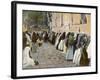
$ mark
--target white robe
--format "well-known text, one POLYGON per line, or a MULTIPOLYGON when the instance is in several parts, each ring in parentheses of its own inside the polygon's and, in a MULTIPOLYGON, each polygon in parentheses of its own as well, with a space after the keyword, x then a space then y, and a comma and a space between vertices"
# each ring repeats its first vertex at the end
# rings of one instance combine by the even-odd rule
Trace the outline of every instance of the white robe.
POLYGON ((27 44, 30 44, 31 42, 31 40, 28 34, 25 34, 27 39, 27 44))
POLYGON ((58 35, 56 39, 55 46, 56 47, 59 42, 60 36, 62 35, 58 35))
POLYGON ((91 57, 91 43, 90 43, 87 49, 88 56, 89 60, 91 57))
POLYGON ((64 40, 61 40, 58 47, 59 50, 63 50, 64 46, 64 40))
POLYGON ((65 40, 64 42, 63 53, 67 53, 67 47, 65 43, 65 40))
POLYGON ((81 49, 83 48, 80 48, 76 50, 73 58, 73 63, 77 64, 75 65, 80 65, 80 61, 82 53, 81 54, 81 49))
POLYGON ((30 47, 25 47, 23 51, 23 66, 26 67, 30 65, 33 66, 35 65, 34 60, 31 58, 29 56, 30 47))

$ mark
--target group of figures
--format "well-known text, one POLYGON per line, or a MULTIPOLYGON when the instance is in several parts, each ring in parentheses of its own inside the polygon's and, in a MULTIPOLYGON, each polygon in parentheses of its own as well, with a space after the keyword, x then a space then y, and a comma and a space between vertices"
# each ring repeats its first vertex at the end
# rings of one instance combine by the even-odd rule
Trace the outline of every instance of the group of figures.
POLYGON ((49 41, 54 45, 55 45, 56 49, 62 51, 62 53, 66 54, 65 55, 65 59, 68 60, 72 60, 73 62, 74 63, 79 66, 88 66, 90 63, 90 56, 87 54, 90 54, 90 36, 82 33, 77 33, 71 32, 65 33, 67 32, 59 33, 52 32, 49 37, 49 41))
POLYGON ((27 65, 31 64, 34 65, 38 65, 39 63, 36 59, 32 58, 31 54, 32 56, 32 54, 37 52, 37 43, 39 47, 44 43, 42 42, 48 43, 48 42, 55 46, 56 49, 61 51, 61 54, 63 54, 64 52, 65 56, 65 60, 69 61, 68 60, 74 61, 72 62, 78 66, 88 66, 90 63, 90 56, 89 58, 88 53, 91 53, 89 52, 90 50, 90 36, 87 35, 82 33, 66 32, 61 33, 51 32, 44 31, 38 32, 34 32, 30 33, 27 31, 25 32, 23 32, 23 49, 24 57, 23 64, 27 66, 27 65))

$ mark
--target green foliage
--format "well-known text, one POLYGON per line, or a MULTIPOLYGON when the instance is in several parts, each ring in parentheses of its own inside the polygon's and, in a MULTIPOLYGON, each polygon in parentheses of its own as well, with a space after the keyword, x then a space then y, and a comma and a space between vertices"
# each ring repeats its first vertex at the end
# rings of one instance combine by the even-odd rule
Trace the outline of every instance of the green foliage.
POLYGON ((34 11, 28 13, 28 19, 31 19, 37 21, 41 21, 39 20, 43 19, 43 15, 42 12, 32 12, 34 11))
POLYGON ((23 18, 26 18, 24 23, 28 25, 33 25, 33 24, 35 25, 38 26, 39 24, 43 23, 44 17, 45 17, 45 13, 44 12, 36 12, 36 11, 23 11, 23 18), (26 18, 27 17, 27 18, 26 18))

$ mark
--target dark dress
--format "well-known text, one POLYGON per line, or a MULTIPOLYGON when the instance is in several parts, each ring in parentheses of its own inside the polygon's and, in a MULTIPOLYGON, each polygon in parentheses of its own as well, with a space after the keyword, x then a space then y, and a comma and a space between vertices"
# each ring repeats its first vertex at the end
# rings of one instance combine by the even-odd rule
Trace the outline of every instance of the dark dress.
POLYGON ((88 54, 85 48, 83 48, 82 51, 82 53, 80 61, 80 66, 88 66, 89 65, 88 54))

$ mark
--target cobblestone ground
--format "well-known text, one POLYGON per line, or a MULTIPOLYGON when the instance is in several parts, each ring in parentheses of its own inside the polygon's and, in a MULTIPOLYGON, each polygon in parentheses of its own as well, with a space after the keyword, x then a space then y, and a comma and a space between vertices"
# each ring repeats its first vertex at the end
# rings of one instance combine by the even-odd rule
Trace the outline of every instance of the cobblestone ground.
POLYGON ((49 43, 43 43, 42 46, 37 48, 37 53, 35 53, 32 55, 34 59, 38 61, 39 63, 40 64, 33 66, 35 67, 30 66, 26 66, 28 67, 24 69, 34 69, 39 68, 37 69, 44 68, 58 68, 71 67, 75 67, 75 64, 72 63, 72 61, 69 61, 65 60, 65 54, 58 50, 56 50, 55 46, 49 43))

